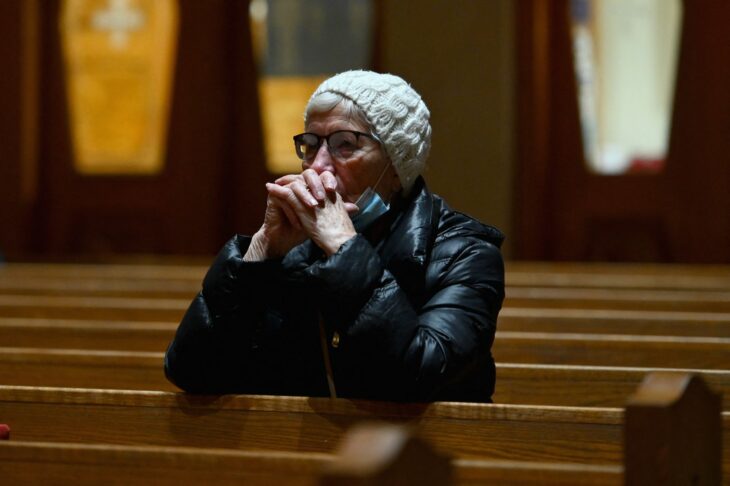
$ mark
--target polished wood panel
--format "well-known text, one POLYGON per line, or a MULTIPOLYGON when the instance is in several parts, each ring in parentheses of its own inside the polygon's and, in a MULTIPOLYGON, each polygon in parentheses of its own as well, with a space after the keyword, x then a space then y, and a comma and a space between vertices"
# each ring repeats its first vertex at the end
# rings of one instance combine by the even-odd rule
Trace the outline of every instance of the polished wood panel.
POLYGON ((70 320, 43 318, 39 319, 25 318, 0 318, 0 345, 7 347, 74 349, 92 349, 118 351, 163 351, 172 339, 178 326, 178 322, 120 321, 70 320))
POLYGON ((501 309, 498 320, 498 329, 505 331, 604 334, 653 335, 676 336, 713 337, 730 338, 730 313, 711 312, 659 311, 598 309, 522 307, 510 307, 501 309))
POLYGON ((82 175, 74 169, 64 64, 58 25, 61 0, 10 0, 3 2, 0 26, 0 45, 8 47, 0 52, 0 67, 3 73, 0 99, 10 115, 0 122, 0 147, 3 152, 0 182, 0 250, 13 259, 39 258, 68 258, 70 254, 100 259, 121 253, 211 255, 236 232, 252 233, 260 224, 265 204, 264 182, 271 177, 266 171, 260 127, 256 79, 249 32, 247 0, 179 1, 179 42, 174 63, 170 121, 167 134, 163 172, 155 175, 82 175))
POLYGON ((410 404, 290 397, 236 396, 205 397, 159 392, 66 389, 0 386, 0 416, 11 425, 13 438, 18 440, 59 441, 97 442, 133 445, 153 445, 324 452, 331 452, 342 432, 356 422, 364 420, 381 420, 418 426, 423 436, 434 443, 439 450, 457 457, 588 463, 619 463, 621 454, 620 436, 623 413, 620 409, 438 403, 432 404, 410 404))
POLYGON ((730 339, 697 337, 620 335, 512 332, 497 332, 493 349, 496 362, 616 366, 692 368, 699 369, 730 369, 730 339))
MULTIPOLYGON (((179 390, 165 378, 162 365, 163 352, 20 348, 0 348, 0 383, 7 385, 170 391, 179 390)), ((495 403, 589 407, 622 407, 629 396, 647 374, 662 368, 530 364, 532 363, 497 363, 497 383, 493 399, 495 403)), ((702 377, 711 388, 724 395, 726 402, 730 402, 730 370, 688 369, 666 368, 676 372, 692 373, 702 377)), ((730 403, 726 403, 723 409, 730 411, 730 403)))
POLYGON ((225 451, 203 448, 180 448, 149 446, 125 446, 101 444, 55 443, 18 441, 12 440, 0 444, 0 462, 3 466, 3 480, 11 484, 67 484, 84 485, 113 484, 165 485, 176 486, 183 484, 261 485, 282 484, 301 486, 317 486, 322 468, 333 459, 332 455, 319 453, 258 451, 225 451))
MULTIPOLYGON (((453 403, 411 404, 289 397, 241 396, 197 397, 171 393, 19 387, 0 386, 0 414, 11 426, 14 439, 28 441, 67 442, 69 437, 80 443, 100 442, 127 445, 150 445, 314 452, 331 452, 338 438, 355 422, 374 419, 417 426, 422 437, 432 442, 438 451, 462 459, 488 459, 596 464, 617 464, 621 462, 624 410, 615 408, 550 407, 545 406, 457 404, 453 403)), ((724 412, 722 419, 724 431, 730 430, 730 413, 724 412)), ((730 436, 725 432, 724 447, 730 442, 730 436)), ((728 462, 724 467, 726 478, 730 468, 728 462)))
POLYGON ((625 484, 631 486, 649 484, 721 484, 723 480, 721 452, 723 447, 722 442, 721 396, 709 390, 701 379, 682 374, 655 373, 647 376, 628 402, 625 414, 625 484))

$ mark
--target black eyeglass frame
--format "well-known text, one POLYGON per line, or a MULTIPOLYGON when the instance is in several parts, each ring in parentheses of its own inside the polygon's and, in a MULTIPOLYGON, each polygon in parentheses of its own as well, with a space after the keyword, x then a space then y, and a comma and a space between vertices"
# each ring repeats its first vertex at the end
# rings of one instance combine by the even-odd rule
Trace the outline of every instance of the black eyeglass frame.
POLYGON ((337 130, 324 136, 321 136, 311 132, 305 132, 295 135, 293 138, 296 153, 300 160, 305 161, 312 160, 321 147, 324 139, 327 143, 327 149, 331 156, 339 158, 333 151, 333 149, 330 144, 330 137, 337 134, 345 132, 355 135, 356 139, 356 143, 358 143, 361 136, 375 141, 382 145, 382 141, 375 135, 371 133, 367 133, 354 130, 337 130), (317 138, 317 143, 314 150, 314 155, 308 159, 301 150, 300 145, 304 144, 302 139, 306 135, 310 135, 317 138))

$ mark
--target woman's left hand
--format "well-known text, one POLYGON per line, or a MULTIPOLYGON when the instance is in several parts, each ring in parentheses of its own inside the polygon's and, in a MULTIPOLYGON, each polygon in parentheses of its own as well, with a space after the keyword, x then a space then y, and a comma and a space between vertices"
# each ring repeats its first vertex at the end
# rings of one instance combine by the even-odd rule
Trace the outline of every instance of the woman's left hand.
POLYGON ((275 184, 266 184, 269 195, 288 205, 296 214, 304 230, 308 235, 328 256, 336 253, 343 244, 357 234, 350 218, 349 213, 357 211, 357 205, 344 201, 340 194, 336 192, 336 180, 330 172, 323 172, 320 176, 311 170, 310 173, 295 175, 285 176, 277 180, 275 184))

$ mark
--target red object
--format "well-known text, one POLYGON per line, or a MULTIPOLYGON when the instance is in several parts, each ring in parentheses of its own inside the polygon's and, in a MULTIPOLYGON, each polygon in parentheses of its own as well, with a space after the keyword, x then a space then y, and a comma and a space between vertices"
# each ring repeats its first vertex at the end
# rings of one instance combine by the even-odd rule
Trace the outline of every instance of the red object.
POLYGON ((0 424, 0 440, 5 440, 9 439, 10 431, 10 429, 8 425, 4 424, 0 424))
POLYGON ((631 174, 657 174, 663 170, 665 164, 665 160, 661 158, 641 158, 637 157, 632 160, 628 168, 627 172, 631 174))

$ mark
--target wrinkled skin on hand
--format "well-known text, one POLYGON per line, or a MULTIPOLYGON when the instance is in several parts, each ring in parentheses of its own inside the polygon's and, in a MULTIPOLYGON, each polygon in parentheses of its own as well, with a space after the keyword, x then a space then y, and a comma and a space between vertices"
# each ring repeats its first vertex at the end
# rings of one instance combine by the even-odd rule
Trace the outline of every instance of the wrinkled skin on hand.
POLYGON ((254 236, 250 247, 244 259, 248 261, 282 257, 293 247, 310 238, 328 255, 334 254, 346 241, 357 234, 348 213, 357 211, 357 205, 344 201, 337 191, 337 181, 330 172, 317 173, 309 168, 299 174, 286 175, 266 185, 268 194, 266 211, 263 225, 254 236))

